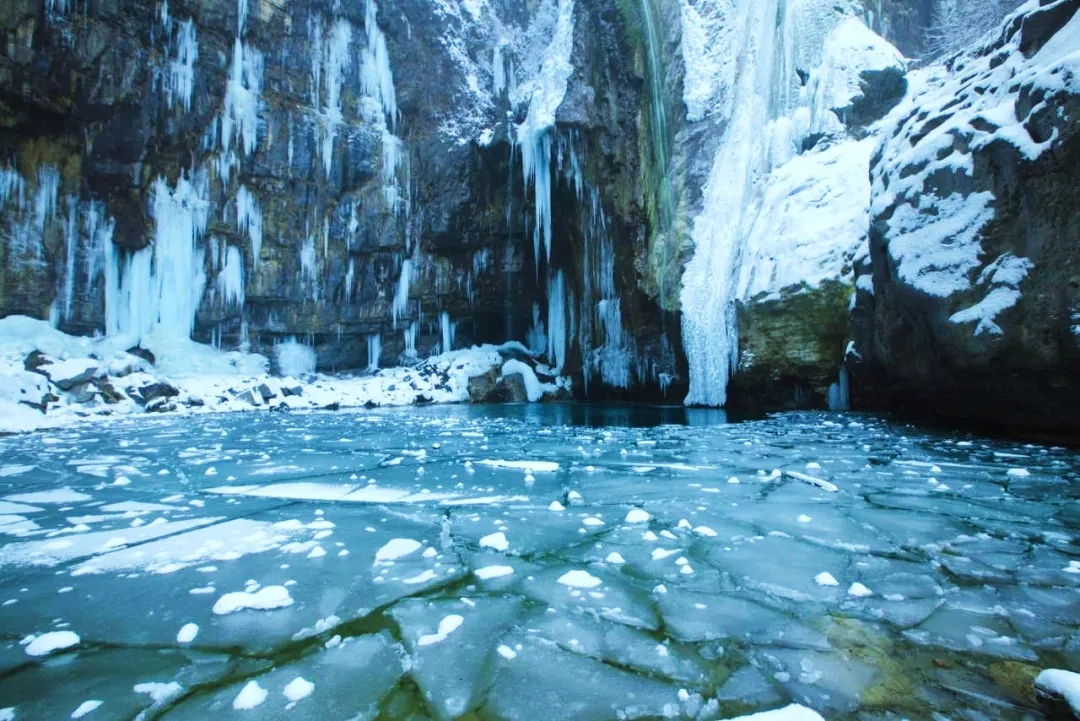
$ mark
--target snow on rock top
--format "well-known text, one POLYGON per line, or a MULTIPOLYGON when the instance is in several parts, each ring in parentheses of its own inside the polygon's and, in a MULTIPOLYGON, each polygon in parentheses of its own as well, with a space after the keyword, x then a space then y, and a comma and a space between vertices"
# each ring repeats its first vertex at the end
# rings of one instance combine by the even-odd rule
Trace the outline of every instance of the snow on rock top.
POLYGON ((1042 695, 1062 698, 1071 708, 1075 716, 1080 717, 1080 674, 1064 670, 1050 669, 1039 673, 1035 680, 1036 690, 1042 695))

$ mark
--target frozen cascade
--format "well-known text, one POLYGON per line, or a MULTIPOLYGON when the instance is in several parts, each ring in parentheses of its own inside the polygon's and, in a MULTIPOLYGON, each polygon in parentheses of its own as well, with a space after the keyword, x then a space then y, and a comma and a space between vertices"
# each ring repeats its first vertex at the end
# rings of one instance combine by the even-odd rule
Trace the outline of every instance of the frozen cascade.
POLYGON ((756 262, 744 254, 772 170, 787 162, 800 151, 802 140, 812 132, 842 132, 843 126, 830 109, 844 106, 858 91, 858 73, 869 65, 892 63, 900 54, 865 28, 852 9, 821 0, 798 3, 741 0, 729 12, 716 0, 682 0, 683 54, 688 72, 683 95, 692 118, 710 120, 723 130, 703 194, 702 209, 690 230, 695 252, 684 273, 681 297, 684 348, 689 362, 690 390, 685 402, 691 405, 724 406, 728 380, 738 361, 738 334, 736 313, 741 265, 756 262), (812 69, 807 87, 801 87, 796 69, 812 69))
POLYGON ((526 186, 532 185, 535 199, 534 254, 539 274, 541 241, 548 261, 551 253, 551 176, 552 144, 551 131, 555 125, 557 110, 564 100, 569 79, 573 71, 571 59, 574 30, 574 0, 559 0, 557 18, 551 41, 546 48, 538 76, 520 90, 529 93, 529 109, 525 121, 516 128, 516 139, 521 148, 522 165, 526 186))
POLYGON ((374 371, 379 368, 379 363, 382 352, 381 337, 378 333, 369 335, 367 339, 368 361, 367 370, 374 371))
POLYGON ((162 177, 153 183, 151 213, 156 226, 152 246, 128 254, 110 242, 106 267, 106 328, 109 335, 124 334, 139 338, 153 330, 167 337, 190 338, 205 283, 202 254, 198 248, 207 224, 210 205, 207 199, 207 179, 205 173, 198 173, 192 180, 182 175, 172 189, 162 177))
POLYGON ((263 232, 263 221, 261 209, 257 199, 248 189, 245 185, 241 185, 237 193, 236 202, 236 227, 238 232, 247 234, 251 244, 253 270, 257 269, 260 261, 263 232))

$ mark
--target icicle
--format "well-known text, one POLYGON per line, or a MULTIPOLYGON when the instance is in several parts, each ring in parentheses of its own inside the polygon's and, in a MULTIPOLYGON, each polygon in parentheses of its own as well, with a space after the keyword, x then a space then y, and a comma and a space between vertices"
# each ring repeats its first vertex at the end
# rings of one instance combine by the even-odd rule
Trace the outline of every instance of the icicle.
POLYGON ((455 329, 455 325, 450 320, 449 312, 443 311, 440 314, 441 347, 442 353, 450 352, 453 348, 455 329))
POLYGON ((409 324, 403 332, 404 336, 405 348, 404 354, 407 358, 414 359, 417 357, 416 343, 418 332, 418 323, 414 321, 409 324))
POLYGON ((376 371, 379 367, 379 362, 382 354, 381 337, 379 334, 372 334, 367 337, 368 357, 368 371, 376 371))
POLYGON ((541 318, 541 310, 539 304, 534 303, 532 316, 533 318, 533 323, 527 334, 527 346, 532 354, 537 355, 544 353, 547 348, 547 337, 544 324, 541 318))
POLYGON ((345 280, 345 296, 344 300, 346 304, 352 304, 353 289, 355 281, 355 259, 350 256, 349 258, 345 280))
POLYGON ((79 244, 80 232, 78 217, 78 201, 76 197, 69 195, 66 199, 68 216, 64 229, 65 257, 62 303, 60 310, 65 321, 71 319, 74 302, 77 270, 77 253, 79 244))
POLYGON ((398 320, 404 317, 408 311, 408 304, 413 266, 413 260, 407 257, 402 264, 401 272, 396 289, 392 305, 392 318, 395 329, 398 320))

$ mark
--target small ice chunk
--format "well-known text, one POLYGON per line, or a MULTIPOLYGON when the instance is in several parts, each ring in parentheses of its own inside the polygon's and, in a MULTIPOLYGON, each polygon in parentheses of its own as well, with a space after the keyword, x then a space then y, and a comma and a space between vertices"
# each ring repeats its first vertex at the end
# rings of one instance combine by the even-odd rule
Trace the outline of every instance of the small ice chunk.
POLYGON ((442 619, 435 634, 422 635, 417 641, 417 645, 422 647, 439 643, 443 641, 463 624, 464 619, 461 615, 451 614, 442 619))
POLYGON ((625 560, 623 556, 617 552, 613 552, 609 553, 605 560, 609 563, 617 565, 625 564, 625 560))
POLYGON ((848 595, 855 597, 867 597, 873 595, 873 592, 860 582, 855 582, 848 588, 848 595))
POLYGON ((829 572, 821 572, 815 576, 815 583, 820 586, 827 586, 832 587, 839 586, 839 583, 835 577, 829 572))
POLYGON ((565 510, 565 506, 558 501, 553 501, 548 507, 548 511, 560 512, 565 510))
POLYGON ((581 522, 586 526, 592 527, 596 527, 605 525, 604 521, 598 518, 594 517, 587 517, 581 522))
POLYGON ((480 538, 479 545, 483 548, 491 548, 494 550, 504 552, 509 549, 509 544, 504 532, 496 532, 480 538))
POLYGON ((625 522, 629 524, 636 524, 647 523, 651 518, 650 514, 644 510, 636 507, 628 512, 625 518, 625 522))
POLYGON ((292 605, 293 601, 287 588, 283 586, 267 586, 254 593, 242 592, 227 593, 218 599, 213 608, 213 613, 217 615, 225 615, 246 609, 259 610, 271 610, 286 607, 292 605))
POLYGON ((797 517, 797 522, 805 524, 806 523, 810 523, 813 519, 809 516, 805 514, 802 514, 797 517))
POLYGON ((282 693, 290 702, 297 702, 310 696, 313 692, 315 687, 314 683, 308 681, 302 677, 298 676, 284 687, 282 693))
POLYGON ((682 552, 678 549, 670 549, 656 548, 651 553, 652 560, 662 560, 682 552))
POLYGON ((574 588, 582 588, 589 589, 602 585, 602 580, 583 570, 572 570, 565 573, 557 579, 557 583, 574 588))
POLYGON ((642 539, 649 542, 654 542, 658 540, 658 536, 650 530, 645 532, 642 536, 642 539))
POLYGON ((82 703, 70 716, 73 719, 78 719, 89 714, 104 704, 102 700, 89 700, 82 703))
POLYGON ((500 656, 507 660, 512 660, 517 657, 517 653, 507 645, 501 645, 496 649, 500 656))
POLYGON ((31 656, 43 656, 59 650, 63 650, 80 644, 80 638, 76 633, 69 631, 53 631, 35 637, 25 646, 25 652, 31 656))
POLYGON ((732 476, 734 477, 730 477, 727 481, 728 484, 740 484, 740 481, 738 477, 732 476))
POLYGON ((693 531, 696 534, 705 537, 716 537, 718 534, 712 529, 706 526, 699 526, 693 529, 693 531))
POLYGON ((578 491, 572 490, 567 493, 567 500, 571 505, 583 503, 583 497, 578 491))
POLYGON ((262 704, 268 696, 268 692, 259 685, 256 681, 252 680, 247 683, 233 701, 232 706, 234 710, 250 710, 255 708, 262 704))
POLYGON ((479 568, 474 570, 475 575, 482 580, 488 580, 507 576, 513 574, 514 570, 512 567, 503 565, 495 565, 479 568))
POLYGON ((376 552, 375 559, 375 563, 394 561, 414 553, 422 548, 422 544, 413 539, 394 538, 383 546, 376 552))
POLYGON ((135 693, 146 694, 150 696, 151 700, 155 703, 161 703, 180 694, 182 690, 181 684, 174 682, 164 683, 160 682, 147 682, 134 685, 133 690, 135 693))
POLYGON ((179 644, 188 644, 194 641, 199 632, 199 626, 194 623, 187 623, 178 631, 176 639, 179 644))
POLYGON ((1011 477, 1022 478, 1030 476, 1030 472, 1023 468, 1012 468, 1006 474, 1011 477))

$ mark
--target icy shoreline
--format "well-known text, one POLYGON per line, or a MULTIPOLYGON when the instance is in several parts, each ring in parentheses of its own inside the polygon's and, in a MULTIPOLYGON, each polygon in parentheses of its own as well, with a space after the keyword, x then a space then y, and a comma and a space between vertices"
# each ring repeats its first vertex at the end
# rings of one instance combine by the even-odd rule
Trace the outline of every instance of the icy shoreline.
POLYGON ((344 408, 387 407, 490 400, 492 392, 513 384, 524 390, 517 399, 511 389, 507 399, 536 402, 568 393, 570 380, 557 377, 544 366, 532 363, 527 350, 519 344, 487 345, 449 352, 417 362, 416 366, 369 370, 361 374, 337 375, 314 373, 287 375, 270 373, 270 360, 258 354, 221 351, 192 341, 149 337, 136 344, 128 337, 91 338, 69 336, 41 321, 19 316, 0 319, 0 435, 64 427, 80 422, 128 417, 150 413, 188 414, 270 410, 335 410, 344 408), (521 380, 509 385, 507 379, 517 374, 521 380))

